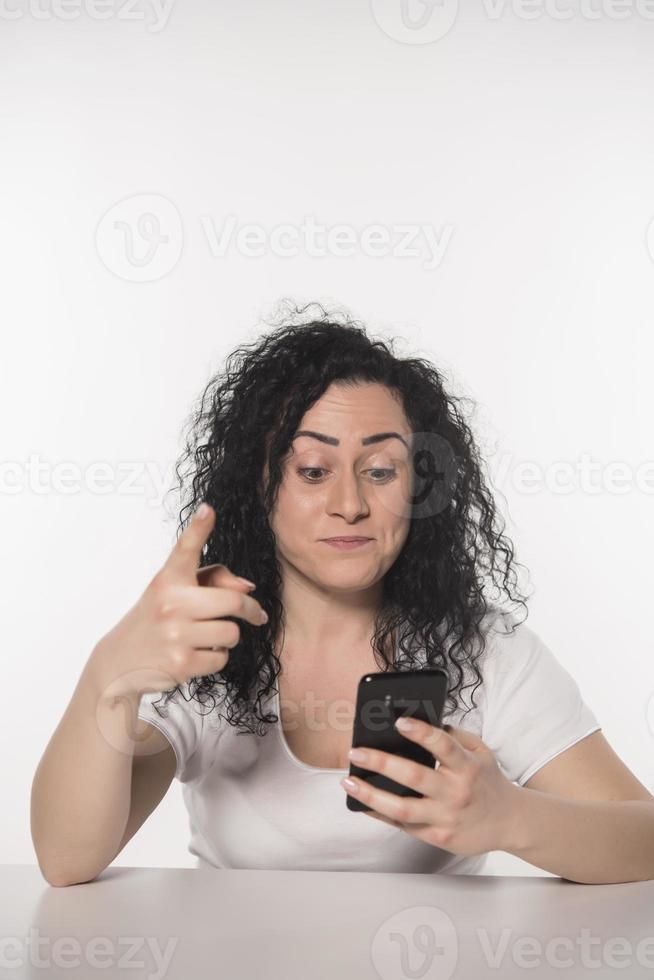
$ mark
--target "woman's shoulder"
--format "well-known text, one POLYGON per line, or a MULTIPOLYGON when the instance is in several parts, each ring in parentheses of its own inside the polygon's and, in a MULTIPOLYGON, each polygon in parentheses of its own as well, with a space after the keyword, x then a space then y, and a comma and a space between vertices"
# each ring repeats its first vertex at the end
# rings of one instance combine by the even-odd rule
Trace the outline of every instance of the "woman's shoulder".
POLYGON ((554 655, 539 633, 523 619, 518 618, 515 613, 493 607, 484 617, 480 625, 480 631, 484 637, 484 647, 478 661, 485 678, 494 678, 500 675, 514 674, 535 665, 536 661, 555 660, 554 655))

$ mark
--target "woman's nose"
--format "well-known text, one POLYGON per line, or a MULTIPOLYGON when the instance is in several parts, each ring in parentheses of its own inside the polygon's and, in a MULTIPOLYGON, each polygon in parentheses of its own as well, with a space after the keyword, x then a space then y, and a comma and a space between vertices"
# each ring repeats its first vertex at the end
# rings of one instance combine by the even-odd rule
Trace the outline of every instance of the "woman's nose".
POLYGON ((364 488, 363 481, 359 481, 355 475, 350 474, 338 477, 332 485, 327 506, 331 512, 336 512, 349 519, 368 513, 370 508, 364 488))

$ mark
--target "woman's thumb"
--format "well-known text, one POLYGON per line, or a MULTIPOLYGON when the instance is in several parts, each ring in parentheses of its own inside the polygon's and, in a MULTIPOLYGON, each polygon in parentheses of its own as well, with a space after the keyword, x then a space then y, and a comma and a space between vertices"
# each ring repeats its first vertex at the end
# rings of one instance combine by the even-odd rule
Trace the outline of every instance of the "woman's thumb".
POLYGON ((225 564, 215 563, 197 569, 197 574, 198 584, 205 586, 239 588, 248 592, 257 587, 256 584, 248 580, 234 574, 225 564))

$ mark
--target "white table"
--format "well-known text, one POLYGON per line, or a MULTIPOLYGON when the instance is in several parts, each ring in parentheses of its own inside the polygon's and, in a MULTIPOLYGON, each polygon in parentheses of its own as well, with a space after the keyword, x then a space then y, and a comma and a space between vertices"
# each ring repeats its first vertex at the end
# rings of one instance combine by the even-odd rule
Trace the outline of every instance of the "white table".
POLYGON ((108 868, 94 882, 62 888, 49 887, 36 865, 7 865, 0 867, 0 977, 46 980, 50 978, 184 980, 277 980, 406 980, 463 980, 531 978, 654 978, 654 881, 604 885, 580 885, 552 877, 474 876, 341 872, 108 868))

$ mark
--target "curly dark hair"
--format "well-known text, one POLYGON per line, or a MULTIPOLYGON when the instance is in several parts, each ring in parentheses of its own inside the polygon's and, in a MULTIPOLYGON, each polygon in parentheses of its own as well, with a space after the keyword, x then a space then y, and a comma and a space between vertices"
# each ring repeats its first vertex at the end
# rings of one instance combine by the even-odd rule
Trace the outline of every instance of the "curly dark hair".
POLYGON ((199 566, 220 562, 257 584, 256 597, 269 614, 269 622, 260 628, 239 619, 240 639, 222 670, 163 692, 166 702, 184 687, 202 705, 222 687, 229 723, 263 734, 265 725, 279 721, 276 713, 260 714, 261 702, 271 695, 281 666, 273 645, 282 624, 281 573, 269 519, 283 474, 282 465, 304 413, 334 382, 350 385, 371 382, 386 385, 400 400, 413 433, 413 471, 425 484, 411 500, 410 529, 402 550, 384 578, 382 602, 375 621, 372 650, 381 670, 441 666, 450 679, 446 706, 456 710, 469 676, 475 681, 469 711, 476 706, 473 694, 483 679, 476 663, 486 646, 485 617, 499 614, 519 626, 517 619, 485 597, 485 578, 504 596, 527 609, 524 597, 517 593, 514 551, 483 475, 479 452, 460 406, 466 399, 446 392, 441 373, 426 359, 397 357, 393 340, 371 339, 363 325, 342 312, 328 312, 319 302, 300 306, 282 300, 282 321, 250 345, 239 346, 226 358, 225 368, 210 379, 187 421, 186 447, 174 467, 182 502, 177 533, 182 532, 201 501, 206 501, 216 510, 216 521, 199 566), (396 658, 391 664, 384 651, 391 636, 398 636, 396 658), (261 487, 264 462, 269 466, 267 486, 261 487), (416 648, 427 662, 416 662, 416 648))

